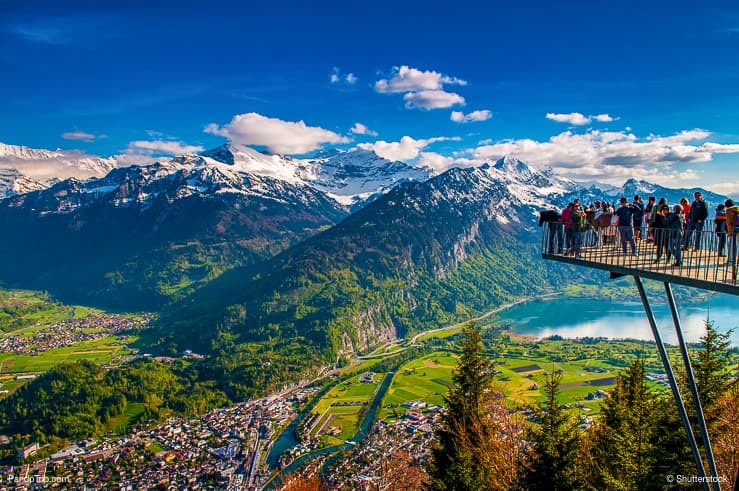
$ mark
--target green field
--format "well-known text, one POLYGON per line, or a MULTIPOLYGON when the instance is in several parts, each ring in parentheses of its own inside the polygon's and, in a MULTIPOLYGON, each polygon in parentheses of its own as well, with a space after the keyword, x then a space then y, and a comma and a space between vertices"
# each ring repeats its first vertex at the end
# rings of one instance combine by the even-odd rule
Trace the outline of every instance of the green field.
POLYGON ((340 383, 324 395, 322 399, 316 404, 311 413, 321 415, 320 419, 311 431, 312 436, 320 436, 325 444, 333 444, 351 438, 358 429, 360 412, 368 406, 378 388, 384 374, 375 374, 374 380, 379 383, 365 383, 359 382, 360 375, 356 375, 340 383), (326 434, 330 426, 335 426, 341 428, 341 433, 335 437, 326 434))
POLYGON ((106 423, 106 430, 114 433, 117 435, 123 435, 127 433, 131 426, 136 423, 144 412, 145 407, 144 403, 130 402, 129 401, 123 414, 112 418, 106 423))
MULTIPOLYGON (((622 368, 621 364, 632 360, 638 352, 650 363, 657 363, 656 354, 640 353, 644 346, 637 342, 599 343, 592 345, 583 345, 569 341, 533 341, 526 339, 513 339, 504 346, 497 345, 498 356, 494 356, 496 373, 493 385, 504 394, 510 407, 534 405, 543 400, 541 390, 547 373, 559 372, 561 376, 559 401, 573 406, 574 414, 596 414, 601 401, 587 399, 588 395, 593 395, 599 390, 610 391, 622 368), (575 353, 583 359, 568 361, 552 361, 568 353, 575 353), (518 368, 530 369, 517 372, 513 370, 518 368), (598 368, 597 372, 585 368, 598 368)), ((432 405, 444 405, 444 396, 452 384, 452 373, 456 365, 456 357, 444 352, 435 352, 408 362, 397 371, 382 403, 379 415, 381 419, 402 417, 408 410, 402 407, 406 402, 420 400, 432 405)), ((652 384, 653 388, 664 389, 656 384, 652 384)))

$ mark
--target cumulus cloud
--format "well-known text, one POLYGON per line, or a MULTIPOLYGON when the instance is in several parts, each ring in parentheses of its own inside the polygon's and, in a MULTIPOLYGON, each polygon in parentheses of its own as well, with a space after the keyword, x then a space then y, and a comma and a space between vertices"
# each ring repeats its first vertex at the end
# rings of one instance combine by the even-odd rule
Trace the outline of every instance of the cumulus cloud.
POLYGON ((332 84, 338 85, 342 84, 349 85, 354 85, 358 81, 358 77, 353 73, 348 73, 347 75, 343 75, 338 67, 333 67, 332 71, 329 76, 329 79, 332 84))
POLYGON ((87 142, 91 142, 95 140, 97 136, 93 134, 78 130, 74 130, 76 131, 66 132, 61 135, 63 139, 72 140, 79 140, 87 142))
POLYGON ((260 145, 266 147, 270 152, 290 155, 295 154, 303 154, 321 148, 323 144, 329 143, 333 144, 348 143, 350 139, 326 129, 306 125, 304 121, 285 121, 275 118, 270 118, 257 113, 246 113, 234 116, 230 123, 222 126, 212 123, 207 126, 204 131, 213 134, 223 136, 234 142, 249 145, 260 145))
POLYGON ((579 126, 591 123, 594 120, 598 122, 610 122, 618 120, 620 118, 615 118, 606 113, 602 114, 586 116, 578 112, 571 113, 547 113, 545 118, 559 122, 566 123, 576 126, 579 126))
POLYGON ((465 105, 465 99, 458 94, 444 90, 444 85, 467 85, 466 81, 458 78, 445 75, 435 71, 424 71, 404 65, 400 67, 394 67, 390 78, 378 80, 375 84, 375 90, 380 93, 390 94, 397 93, 404 93, 405 107, 409 109, 423 109, 427 110, 451 107, 455 105, 465 105))
POLYGON ((730 182, 725 182, 711 185, 707 186, 708 189, 714 192, 726 195, 732 195, 739 198, 739 181, 728 181, 730 182))
POLYGON ((424 71, 404 65, 400 67, 393 67, 391 79, 381 79, 375 83, 375 91, 382 93, 396 93, 417 91, 440 90, 445 84, 456 85, 466 85, 467 81, 454 77, 447 76, 435 71, 424 71))
POLYGON ((442 141, 460 141, 459 137, 435 137, 427 139, 415 139, 409 136, 403 136, 399 141, 395 142, 377 141, 373 143, 363 143, 356 146, 362 149, 374 151, 379 156, 392 161, 406 161, 416 158, 419 154, 420 150, 434 143, 442 141))
POLYGON ((468 167, 480 165, 480 162, 470 158, 446 156, 435 152, 421 152, 416 165, 432 169, 437 174, 445 171, 452 167, 468 167))
POLYGON ((616 120, 619 118, 614 118, 608 114, 598 114, 600 115, 596 115, 592 116, 593 119, 599 122, 611 122, 616 120))
POLYGON ((489 110, 477 110, 469 113, 465 115, 462 111, 454 111, 451 113, 450 120, 454 122, 460 123, 464 123, 484 121, 490 119, 492 116, 492 112, 489 110))
POLYGON ((456 93, 452 93, 441 90, 425 90, 423 91, 406 93, 404 97, 406 108, 412 109, 415 108, 428 110, 432 109, 447 108, 456 105, 465 105, 465 99, 456 93))
POLYGON ((561 122, 568 123, 574 125, 584 125, 589 123, 592 121, 591 118, 584 116, 582 113, 576 112, 572 113, 547 113, 546 118, 557 122, 561 122))
POLYGON ((357 122, 351 129, 351 133, 361 135, 367 135, 375 137, 378 136, 377 132, 369 129, 367 126, 361 123, 357 122))
POLYGON ((473 159, 479 162, 494 160, 506 155, 511 155, 541 168, 551 167, 557 172, 577 180, 597 180, 617 184, 630 177, 646 178, 651 181, 669 183, 669 179, 680 180, 695 178, 698 174, 693 170, 674 170, 673 165, 709 162, 715 153, 739 153, 739 145, 731 144, 727 145, 709 142, 696 143, 711 136, 709 132, 699 129, 694 129, 667 136, 653 135, 641 138, 630 132, 623 131, 613 132, 590 130, 580 135, 567 130, 544 141, 529 139, 509 140, 480 146, 470 151, 473 159))

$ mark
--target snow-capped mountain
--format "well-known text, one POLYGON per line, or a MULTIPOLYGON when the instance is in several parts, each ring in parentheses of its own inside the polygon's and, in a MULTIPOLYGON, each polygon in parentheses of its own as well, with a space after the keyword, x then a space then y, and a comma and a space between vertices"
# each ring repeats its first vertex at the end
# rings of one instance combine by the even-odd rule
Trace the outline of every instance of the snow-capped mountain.
POLYGON ((237 171, 272 177, 293 183, 301 183, 319 190, 346 206, 353 207, 388 191, 400 182, 413 181, 424 181, 431 177, 431 170, 397 161, 393 162, 378 156, 372 151, 357 149, 349 151, 333 151, 324 153, 313 159, 297 159, 275 155, 267 155, 243 145, 229 143, 201 153, 202 156, 227 164, 237 171))
POLYGON ((53 151, 0 143, 0 168, 17 170, 32 179, 47 184, 56 179, 62 179, 70 177, 74 177, 82 179, 92 177, 100 177, 104 176, 119 164, 114 157, 104 158, 88 155, 78 151, 69 151, 58 149, 53 151))
POLYGON ((141 213, 162 202, 171 204, 178 200, 194 196, 204 199, 216 199, 220 196, 238 195, 245 200, 252 198, 304 206, 307 210, 317 206, 322 209, 333 210, 330 214, 334 219, 345 213, 342 206, 311 187, 298 182, 292 183, 283 180, 250 173, 206 157, 188 155, 175 158, 167 162, 158 162, 150 165, 115 168, 102 178, 82 181, 73 177, 55 184, 50 188, 13 197, 1 204, 11 208, 30 208, 42 215, 50 213, 70 213, 82 208, 97 207, 132 208, 141 213))
POLYGON ((6 169, 0 168, 0 199, 12 196, 42 189, 46 187, 43 183, 39 182, 24 175, 16 169, 6 169))

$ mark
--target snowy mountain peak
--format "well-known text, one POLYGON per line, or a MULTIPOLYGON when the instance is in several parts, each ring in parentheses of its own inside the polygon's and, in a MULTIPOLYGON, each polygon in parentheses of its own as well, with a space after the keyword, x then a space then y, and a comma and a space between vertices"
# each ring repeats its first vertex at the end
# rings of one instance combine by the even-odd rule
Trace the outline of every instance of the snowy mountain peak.
POLYGON ((45 185, 49 186, 52 179, 62 179, 74 176, 83 178, 103 176, 119 165, 114 157, 104 158, 88 155, 79 151, 69 151, 58 149, 54 151, 0 143, 0 168, 15 169, 27 176, 40 182, 47 181, 45 185))
POLYGON ((0 169, 0 199, 37 190, 43 189, 47 186, 39 182, 26 176, 16 169, 0 169))

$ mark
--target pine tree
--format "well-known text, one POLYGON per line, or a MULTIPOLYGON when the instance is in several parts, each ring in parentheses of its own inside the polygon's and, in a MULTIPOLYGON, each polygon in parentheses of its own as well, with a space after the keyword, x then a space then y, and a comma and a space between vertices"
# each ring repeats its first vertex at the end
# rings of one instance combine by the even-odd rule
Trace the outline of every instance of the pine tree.
POLYGON ((499 403, 491 386, 493 370, 492 361, 483 354, 480 331, 471 326, 464 328, 464 339, 462 343, 459 364, 453 375, 454 386, 445 398, 447 409, 441 423, 441 429, 437 431, 439 442, 432 450, 428 471, 430 478, 429 488, 433 490, 476 490, 509 489, 516 478, 518 447, 518 436, 507 409, 499 403))
POLYGON ((713 321, 705 321, 706 334, 701 337, 702 347, 696 352, 691 361, 693 366, 696 383, 703 408, 706 413, 706 418, 710 419, 711 409, 716 400, 726 393, 731 382, 731 374, 729 370, 729 350, 731 346, 730 336, 732 331, 721 333, 715 329, 713 321))
POLYGON ((605 399, 601 409, 601 419, 591 432, 589 445, 593 466, 588 481, 597 489, 642 489, 651 478, 655 461, 655 434, 658 423, 655 413, 659 405, 658 397, 647 387, 644 363, 643 359, 636 359, 628 369, 618 378, 616 386, 605 399))
POLYGON ((530 427, 527 438, 531 445, 529 460, 526 464, 525 479, 527 489, 534 490, 564 490, 581 489, 583 485, 578 474, 578 463, 579 434, 576 422, 567 414, 562 404, 556 399, 560 392, 561 375, 554 373, 548 375, 543 385, 543 392, 546 398, 544 402, 535 410, 540 420, 540 425, 530 427))

